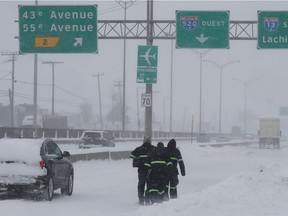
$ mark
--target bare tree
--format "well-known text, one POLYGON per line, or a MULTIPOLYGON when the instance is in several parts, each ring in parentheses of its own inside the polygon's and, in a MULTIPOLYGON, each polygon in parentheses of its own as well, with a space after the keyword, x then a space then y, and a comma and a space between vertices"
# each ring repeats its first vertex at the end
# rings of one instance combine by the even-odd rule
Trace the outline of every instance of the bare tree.
POLYGON ((93 119, 93 105, 89 103, 85 102, 87 103, 84 103, 80 104, 79 109, 80 107, 80 117, 82 124, 84 127, 91 124, 91 123, 93 119))

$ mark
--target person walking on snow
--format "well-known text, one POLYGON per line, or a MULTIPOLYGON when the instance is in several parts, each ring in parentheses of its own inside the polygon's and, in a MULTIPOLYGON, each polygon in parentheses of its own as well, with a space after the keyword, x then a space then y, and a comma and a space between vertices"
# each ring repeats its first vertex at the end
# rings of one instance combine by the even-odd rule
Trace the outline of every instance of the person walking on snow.
POLYGON ((147 188, 147 178, 148 174, 149 166, 145 166, 150 163, 151 159, 151 156, 153 152, 156 147, 151 144, 151 138, 149 137, 144 137, 144 141, 142 145, 138 147, 133 151, 131 152, 130 156, 133 160, 133 167, 137 167, 138 169, 138 187, 137 187, 139 202, 140 206, 145 204, 145 185, 147 188))
POLYGON ((168 165, 169 169, 168 179, 168 183, 166 186, 166 193, 165 195, 168 199, 169 197, 169 192, 170 194, 170 198, 172 199, 176 199, 177 197, 177 186, 179 183, 178 174, 179 174, 177 166, 179 164, 182 177, 183 176, 185 176, 185 167, 180 150, 177 148, 176 147, 176 143, 175 139, 172 139, 168 142, 167 147, 167 156, 169 157, 169 161, 170 165, 168 165), (171 165, 172 162, 172 167, 171 165))
POLYGON ((168 172, 167 168, 167 163, 169 162, 166 151, 162 142, 158 142, 157 146, 153 153, 151 157, 151 161, 148 165, 147 163, 146 166, 150 167, 149 175, 147 177, 147 199, 149 204, 158 203, 160 203, 164 201, 164 196, 167 183, 168 179, 167 176, 168 172))

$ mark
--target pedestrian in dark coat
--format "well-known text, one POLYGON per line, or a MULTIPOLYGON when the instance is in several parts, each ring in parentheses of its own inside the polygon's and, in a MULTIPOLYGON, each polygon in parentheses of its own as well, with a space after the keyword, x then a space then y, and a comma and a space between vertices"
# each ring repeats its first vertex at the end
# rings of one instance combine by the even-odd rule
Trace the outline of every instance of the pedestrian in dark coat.
POLYGON ((164 201, 164 196, 168 178, 167 177, 168 172, 167 167, 168 159, 166 151, 162 142, 159 142, 151 157, 150 168, 151 169, 149 173, 147 186, 148 185, 147 191, 148 191, 147 195, 151 204, 156 203, 154 202, 160 203, 164 201))
POLYGON ((151 155, 155 148, 156 147, 151 144, 151 138, 149 137, 145 137, 144 139, 144 143, 139 147, 138 147, 133 151, 132 151, 130 156, 133 160, 133 167, 137 167, 138 169, 138 192, 139 204, 144 205, 145 203, 145 185, 147 188, 147 179, 148 171, 150 167, 151 155))
POLYGON ((168 142, 167 147, 167 154, 169 158, 170 162, 168 163, 173 166, 169 166, 169 173, 168 182, 166 190, 166 195, 168 198, 170 193, 170 198, 173 199, 177 198, 177 186, 179 183, 178 174, 179 174, 177 166, 179 164, 182 177, 183 176, 185 176, 185 167, 180 150, 177 148, 176 147, 176 143, 175 139, 172 139, 168 142))

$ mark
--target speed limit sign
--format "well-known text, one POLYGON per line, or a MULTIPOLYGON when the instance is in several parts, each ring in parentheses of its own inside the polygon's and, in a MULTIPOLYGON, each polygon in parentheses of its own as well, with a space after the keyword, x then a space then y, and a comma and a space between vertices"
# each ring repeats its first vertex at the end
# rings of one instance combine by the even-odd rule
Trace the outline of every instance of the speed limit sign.
POLYGON ((144 107, 151 107, 152 105, 152 99, 151 94, 141 94, 141 106, 144 107))

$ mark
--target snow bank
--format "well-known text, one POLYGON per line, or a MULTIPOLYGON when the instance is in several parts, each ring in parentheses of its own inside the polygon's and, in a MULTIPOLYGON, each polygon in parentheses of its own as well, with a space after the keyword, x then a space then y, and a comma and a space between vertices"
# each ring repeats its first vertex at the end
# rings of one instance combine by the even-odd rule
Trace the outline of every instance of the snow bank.
POLYGON ((199 192, 181 196, 176 200, 171 200, 168 202, 151 206, 142 207, 135 213, 125 215, 152 216, 180 216, 192 216, 190 215, 199 216, 244 216, 283 215, 287 215, 288 209, 287 205, 288 199, 288 177, 287 164, 273 164, 272 166, 268 167, 259 166, 259 167, 243 172, 238 173, 226 179, 219 183, 199 192))

